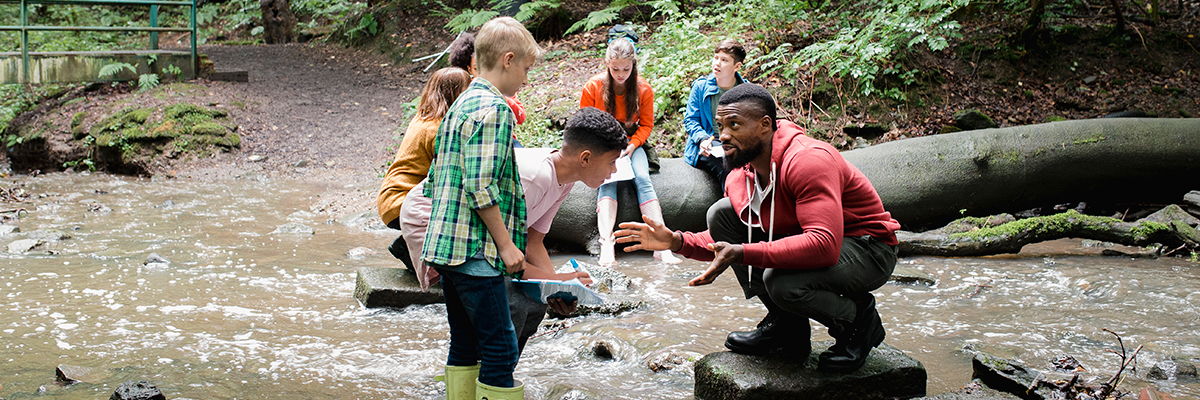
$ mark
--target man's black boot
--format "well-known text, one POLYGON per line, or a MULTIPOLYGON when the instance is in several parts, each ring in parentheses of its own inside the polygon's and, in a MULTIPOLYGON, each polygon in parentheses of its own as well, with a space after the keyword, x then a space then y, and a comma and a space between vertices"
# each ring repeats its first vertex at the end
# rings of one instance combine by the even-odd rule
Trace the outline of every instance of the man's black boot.
POLYGON ((830 349, 819 356, 818 369, 823 372, 840 373, 849 373, 860 369, 865 363, 871 349, 882 343, 886 335, 879 315, 877 311, 874 296, 868 294, 863 299, 856 303, 856 314, 855 319, 851 324, 835 327, 830 327, 830 332, 836 339, 835 343, 830 349))
POLYGON ((757 326, 755 331, 736 331, 729 334, 724 346, 736 353, 752 355, 763 355, 782 351, 793 354, 807 354, 811 351, 810 336, 810 329, 807 325, 807 319, 796 315, 784 312, 770 312, 757 326))

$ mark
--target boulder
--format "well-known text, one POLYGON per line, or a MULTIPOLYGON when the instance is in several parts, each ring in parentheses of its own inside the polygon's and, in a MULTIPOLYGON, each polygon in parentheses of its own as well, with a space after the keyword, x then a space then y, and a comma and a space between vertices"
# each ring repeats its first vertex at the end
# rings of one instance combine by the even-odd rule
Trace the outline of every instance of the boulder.
POLYGON ((402 308, 416 304, 425 304, 444 303, 444 297, 440 284, 436 284, 428 290, 422 290, 414 273, 404 268, 382 268, 364 267, 357 271, 356 287, 354 296, 365 308, 377 308, 381 307, 396 308, 402 308))
POLYGON ((965 131, 985 129, 991 129, 999 127, 992 119, 982 112, 976 109, 968 109, 957 112, 953 115, 955 122, 955 126, 965 131))
POLYGON ((973 372, 973 378, 977 379, 989 387, 998 390, 1009 393, 1030 393, 1036 388, 1040 373, 1035 370, 1027 368, 1020 362, 990 355, 979 353, 974 358, 972 362, 973 372))
POLYGON ((1141 219, 1140 221, 1145 221, 1169 224, 1176 220, 1192 227, 1196 227, 1200 224, 1200 220, 1182 209, 1180 206, 1172 204, 1167 206, 1152 214, 1141 219))
POLYGON ((121 384, 110 397, 110 400, 166 400, 166 398, 159 389, 149 382, 145 380, 135 382, 133 381, 127 381, 121 384))
POLYGON ((169 265, 171 261, 160 255, 156 253, 150 253, 147 257, 143 264, 144 265, 156 267, 165 267, 169 265))
POLYGON ((1148 379, 1175 381, 1178 380, 1195 380, 1197 377, 1197 369, 1196 365, 1186 361, 1175 359, 1169 359, 1156 363, 1146 375, 1148 379))
POLYGON ((925 395, 927 374, 923 365, 894 347, 884 344, 872 350, 865 366, 858 371, 848 374, 832 374, 816 371, 818 355, 832 345, 833 341, 814 343, 812 352, 804 359, 770 356, 764 357, 743 355, 730 352, 720 352, 707 355, 695 363, 695 398, 703 400, 740 399, 883 399, 920 397, 925 395))
POLYGON ((1200 191, 1193 190, 1184 195, 1184 202, 1188 204, 1191 207, 1200 207, 1200 191))

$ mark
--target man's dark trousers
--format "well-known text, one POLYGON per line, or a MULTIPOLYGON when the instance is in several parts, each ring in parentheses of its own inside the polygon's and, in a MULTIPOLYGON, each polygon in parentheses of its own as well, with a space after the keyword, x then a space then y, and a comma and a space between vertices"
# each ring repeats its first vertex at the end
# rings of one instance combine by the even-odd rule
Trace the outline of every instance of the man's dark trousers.
MULTIPOLYGON (((884 285, 896 267, 897 255, 895 247, 869 236, 857 237, 844 237, 837 264, 830 267, 810 269, 759 268, 736 264, 731 266, 747 298, 759 296, 771 310, 773 302, 784 311, 815 320, 829 327, 833 321, 847 325, 855 319, 856 305, 850 298, 868 293, 884 285)), ((759 227, 750 229, 739 219, 728 198, 723 198, 709 208, 707 218, 709 231, 714 240, 738 244, 768 241, 768 234, 759 227)), ((782 238, 777 234, 774 239, 782 238)))

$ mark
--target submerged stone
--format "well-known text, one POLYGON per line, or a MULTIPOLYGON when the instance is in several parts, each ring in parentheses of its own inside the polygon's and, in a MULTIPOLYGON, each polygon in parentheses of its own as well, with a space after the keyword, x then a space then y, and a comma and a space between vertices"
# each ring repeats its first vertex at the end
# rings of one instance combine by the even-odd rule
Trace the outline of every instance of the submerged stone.
POLYGON ((936 284, 936 278, 930 275, 913 268, 903 267, 896 267, 889 279, 890 281, 903 284, 918 284, 932 286, 936 284))
POLYGON ((44 242, 37 239, 19 239, 8 244, 7 249, 8 253, 15 254, 21 254, 29 251, 38 246, 42 245, 44 242))
POLYGON ((925 395, 927 373, 921 362, 886 344, 872 350, 863 368, 848 374, 834 374, 821 372, 816 369, 818 355, 832 345, 833 341, 813 343, 813 351, 804 359, 782 356, 750 356, 725 351, 707 355, 695 363, 695 398, 704 400, 741 399, 881 399, 920 397, 925 395))
POLYGON ((358 269, 354 296, 365 308, 377 308, 381 307, 396 308, 402 308, 416 304, 425 304, 444 303, 444 297, 440 284, 436 284, 428 290, 422 290, 414 273, 404 268, 381 268, 366 267, 358 269))
POLYGON ((275 234, 288 234, 309 235, 313 235, 316 233, 312 227, 303 224, 292 222, 293 223, 288 223, 278 226, 276 230, 270 233, 275 234))
POLYGON ((106 371, 88 367, 76 366, 64 364, 59 364, 56 369, 56 381, 61 384, 68 385, 79 382, 96 383, 102 383, 109 375, 106 371))

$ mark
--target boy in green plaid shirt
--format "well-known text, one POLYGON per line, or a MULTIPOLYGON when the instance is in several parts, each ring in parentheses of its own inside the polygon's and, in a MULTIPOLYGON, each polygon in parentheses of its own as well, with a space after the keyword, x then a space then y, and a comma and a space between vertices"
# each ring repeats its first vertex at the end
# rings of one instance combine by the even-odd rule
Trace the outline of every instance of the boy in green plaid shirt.
POLYGON ((475 45, 479 73, 468 89, 453 104, 440 125, 436 140, 435 156, 423 194, 434 201, 422 253, 423 260, 441 275, 451 339, 446 369, 447 399, 475 399, 477 392, 493 399, 523 399, 523 386, 512 377, 519 355, 515 330, 511 321, 504 276, 517 277, 525 267, 526 225, 525 204, 513 148, 512 132, 517 120, 504 98, 513 96, 526 81, 528 71, 541 51, 531 34, 515 19, 501 16, 486 23, 479 31, 475 45))

